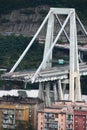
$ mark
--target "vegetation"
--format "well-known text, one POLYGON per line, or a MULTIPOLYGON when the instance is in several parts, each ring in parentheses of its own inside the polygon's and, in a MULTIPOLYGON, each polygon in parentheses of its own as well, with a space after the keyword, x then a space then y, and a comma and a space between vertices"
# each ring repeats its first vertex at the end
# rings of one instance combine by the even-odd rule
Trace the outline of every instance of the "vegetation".
MULTIPOLYGON (((0 36, 0 68, 7 69, 8 72, 13 66, 18 59, 19 57, 23 52, 25 48, 26 48, 30 41, 32 37, 28 38, 30 37, 24 37, 21 35, 18 37, 13 34, 9 36, 0 36)), ((28 70, 32 68, 33 69, 37 68, 41 62, 43 54, 43 45, 39 44, 37 40, 35 40, 35 41, 28 52, 27 53, 26 55, 17 68, 17 72, 19 70, 29 69, 28 70)), ((0 86, 3 86, 3 84, 6 84, 6 87, 8 83, 9 84, 9 88, 8 86, 9 90, 11 85, 12 86, 13 84, 17 84, 17 85, 22 87, 20 88, 24 88, 24 84, 20 82, 19 83, 15 82, 11 82, 11 81, 8 82, 0 81, 0 86)), ((34 85, 28 85, 26 89, 33 88, 38 88, 38 87, 37 83, 36 85, 32 86, 34 85)), ((1 71, 0 73, 2 73, 1 71)))
POLYGON ((35 14, 35 11, 30 9, 23 9, 25 10, 21 10, 20 13, 22 14, 31 15, 35 14))
POLYGON ((43 10, 43 9, 38 12, 44 17, 47 15, 48 11, 47 10, 43 10))
MULTIPOLYGON (((13 34, 9 36, 0 36, 0 68, 8 69, 8 70, 12 68, 15 63, 23 52, 29 43, 32 38, 33 37, 28 38, 30 37, 25 37, 21 35, 20 36, 16 36, 13 34)), ((39 66, 39 65, 41 62, 43 57, 43 53, 44 45, 40 44, 39 44, 38 40, 35 40, 35 41, 28 52, 27 53, 17 68, 17 70, 32 69, 30 68, 35 69, 39 66)), ((57 60, 60 59, 68 60, 69 59, 67 55, 68 55, 68 52, 65 50, 62 51, 62 53, 61 53, 61 49, 58 50, 56 47, 53 51, 53 59, 57 60)))
MULTIPOLYGON (((57 7, 69 7, 76 8, 76 9, 81 16, 85 19, 86 16, 87 18, 87 10, 86 6, 87 4, 87 0, 82 0, 84 1, 78 0, 72 0, 74 1, 66 0, 35 0, 37 1, 33 0, 32 1, 30 0, 0 0, 0 13, 9 13, 11 10, 16 9, 30 7, 35 7, 41 5, 48 5, 54 7, 52 6, 57 7), (84 18, 83 16, 84 13, 84 18)), ((28 12, 27 12, 25 13, 30 13, 28 12)))
MULTIPOLYGON (((15 63, 19 57, 22 53, 29 43, 29 40, 30 42, 31 38, 24 37, 21 35, 18 37, 16 37, 16 36, 12 34, 13 35, 7 36, 0 36, 0 68, 4 68, 3 67, 9 70, 15 63)), ((40 46, 37 40, 36 40, 32 46, 31 47, 31 48, 24 58, 20 65, 18 66, 18 70, 21 69, 28 69, 32 67, 32 68, 34 67, 35 68, 39 65, 41 60, 42 60, 43 48, 43 47, 41 44, 40 46)))
MULTIPOLYGON (((24 37, 21 35, 18 37, 16 37, 16 36, 12 34, 13 35, 7 36, 0 36, 0 68, 4 68, 10 70, 17 60, 22 53, 29 43, 29 42, 31 39, 32 38, 24 37)), ((17 68, 17 70, 32 69, 30 68, 34 69, 38 67, 42 60, 43 54, 43 45, 39 44, 37 40, 36 40, 22 61, 17 68)), ((68 55, 69 52, 65 50, 66 51, 59 49, 59 51, 56 47, 53 52, 53 58, 56 60, 61 59, 61 58, 68 61, 69 58, 68 55)), ((2 86, 4 84, 9 84, 9 88, 14 84, 16 84, 22 88, 24 88, 24 84, 20 82, 19 83, 15 82, 0 81, 0 86, 2 86)), ((28 84, 26 89, 36 89, 38 88, 38 84, 33 84, 35 85, 31 84, 32 85, 28 84)), ((87 80, 84 80, 84 77, 82 77, 81 80, 83 82, 82 89, 83 93, 85 92, 84 90, 86 83, 87 80)), ((87 78, 86 76, 85 79, 87 78)))

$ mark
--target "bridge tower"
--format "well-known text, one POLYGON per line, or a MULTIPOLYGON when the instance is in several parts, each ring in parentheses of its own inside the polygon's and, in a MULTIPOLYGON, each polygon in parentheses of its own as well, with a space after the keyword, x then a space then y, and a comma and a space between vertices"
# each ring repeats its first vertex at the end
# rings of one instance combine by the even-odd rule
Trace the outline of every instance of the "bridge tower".
MULTIPOLYGON (((71 8, 51 8, 40 27, 32 39, 27 47, 19 58, 18 60, 10 71, 10 73, 14 72, 14 71, 17 67, 27 52, 30 48, 36 38, 47 21, 47 31, 46 35, 45 46, 44 50, 43 59, 40 65, 36 71, 32 78, 32 83, 34 83, 34 82, 38 76, 40 71, 45 69, 48 68, 52 68, 52 63, 50 62, 52 59, 53 53, 53 49, 55 45, 58 41, 62 33, 62 31, 65 35, 70 44, 69 67, 69 100, 73 101, 72 102, 76 101, 80 101, 82 100, 81 97, 80 79, 79 68, 78 55, 77 38, 77 34, 76 19, 79 21, 78 17, 75 12, 75 9, 71 8), (54 36, 55 22, 55 18, 56 18, 61 27, 59 31, 55 37, 54 36), (62 15, 66 17, 63 23, 62 25, 62 23, 60 19, 59 20, 59 15, 63 16, 62 15), (65 30, 65 26, 66 26, 68 22, 69 26, 69 36, 65 30)), ((50 94, 50 87, 53 86, 54 92, 54 99, 55 101, 58 100, 58 95, 60 100, 63 100, 63 91, 61 85, 61 79, 57 79, 59 80, 54 80, 56 81, 52 83, 50 82, 40 82, 39 84, 39 88, 40 92, 39 94, 41 98, 46 100, 46 105, 49 106, 51 105, 50 94)), ((83 31, 84 29, 82 25, 83 31)))
MULTIPOLYGON (((43 60, 43 62, 45 58, 48 53, 49 53, 47 60, 45 60, 44 65, 43 63, 42 69, 44 69, 52 67, 52 63, 50 62, 52 59, 53 46, 58 39, 61 32, 64 31, 64 32, 66 36, 66 38, 68 38, 70 45, 70 57, 69 76, 70 80, 69 78, 69 100, 74 101, 72 102, 76 101, 80 101, 82 100, 81 97, 80 79, 79 70, 78 55, 77 38, 77 34, 76 21, 76 17, 75 10, 73 9, 56 9, 52 8, 51 10, 52 10, 51 14, 49 16, 48 20, 47 31, 45 45, 43 60), (53 36, 54 30, 54 18, 56 15, 57 19, 59 14, 64 15, 68 15, 66 20, 62 26, 61 24, 61 29, 57 36, 57 37, 58 38, 53 41, 54 37, 53 38, 54 34, 53 36), (70 37, 69 37, 64 29, 65 26, 68 20, 70 20, 70 37)), ((63 91, 61 87, 61 80, 60 78, 58 82, 57 82, 60 100, 63 100, 63 91)), ((50 92, 49 88, 50 90, 50 85, 48 82, 46 88, 47 100, 45 101, 48 101, 47 105, 50 106, 50 99, 47 97, 50 97, 50 93, 48 92, 50 92)), ((58 99, 57 96, 58 95, 56 87, 56 83, 55 81, 54 90, 54 100, 57 100, 58 99)), ((40 87, 41 89, 41 85, 40 83, 40 87)))

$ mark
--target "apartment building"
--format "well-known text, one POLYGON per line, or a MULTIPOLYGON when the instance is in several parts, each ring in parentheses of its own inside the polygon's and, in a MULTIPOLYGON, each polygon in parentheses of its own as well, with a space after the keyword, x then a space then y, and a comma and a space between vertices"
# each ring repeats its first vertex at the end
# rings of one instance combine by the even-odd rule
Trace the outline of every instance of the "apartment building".
POLYGON ((11 126, 12 125, 8 126, 11 127, 16 128, 19 124, 17 123, 22 122, 23 124, 22 117, 23 115, 24 120, 23 118, 24 122, 28 122, 27 121, 29 122, 26 124, 30 124, 30 126, 34 127, 36 130, 37 126, 37 110, 42 108, 43 106, 44 105, 42 100, 38 98, 38 92, 40 91, 36 90, 17 90, 13 89, 15 90, 8 90, 10 91, 5 90, 1 90, 0 93, 0 129, 1 127, 3 128, 7 125, 2 124, 3 116, 6 117, 2 112, 3 109, 3 112, 7 110, 9 111, 6 113, 11 113, 10 111, 10 107, 15 116, 14 117, 14 121, 13 119, 14 124, 11 126), (23 113, 24 113, 28 114, 26 116, 28 117, 26 117, 27 119, 25 120, 25 115, 23 113), (24 108, 28 107, 28 110, 24 108), (21 117, 20 115, 22 112, 22 115, 21 117), (20 106, 20 110, 19 108, 20 106), (18 114, 19 113, 19 116, 18 114))
POLYGON ((44 108, 44 110, 38 111, 38 128, 36 129, 41 130, 74 130, 72 129, 77 130, 87 130, 87 103, 82 102, 78 102, 74 103, 70 102, 66 101, 68 102, 59 101, 61 102, 57 102, 50 108, 44 108))
POLYGON ((6 104, 8 103, 4 104, 1 104, 0 107, 0 128, 6 129, 4 128, 11 129, 15 129, 19 124, 20 123, 26 123, 26 124, 23 124, 27 127, 26 125, 27 123, 29 120, 29 106, 27 105, 21 105, 15 104, 17 105, 11 104, 6 104))
POLYGON ((84 110, 74 110, 74 130, 87 130, 87 107, 86 110, 82 111, 84 110))
POLYGON ((66 121, 65 123, 66 115, 66 113, 65 112, 61 112, 61 110, 60 109, 50 108, 46 108, 45 108, 43 113, 43 111, 39 111, 38 114, 38 130, 57 130, 62 129, 60 130, 65 130, 66 121))

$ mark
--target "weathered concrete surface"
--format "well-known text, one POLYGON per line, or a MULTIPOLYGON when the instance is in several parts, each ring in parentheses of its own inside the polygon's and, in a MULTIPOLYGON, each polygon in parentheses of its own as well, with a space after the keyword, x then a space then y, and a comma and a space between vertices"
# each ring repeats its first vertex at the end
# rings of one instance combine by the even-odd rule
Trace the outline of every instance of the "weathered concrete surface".
MULTIPOLYGON (((37 6, 39 7, 31 8, 17 10, 13 10, 11 13, 3 15, 0 16, 0 33, 4 35, 9 35, 13 33, 17 34, 15 35, 19 35, 21 34, 25 36, 29 36, 29 37, 34 35, 40 26, 46 15, 50 9, 50 7, 48 6, 37 6)), ((46 25, 45 25, 40 33, 38 37, 41 38, 45 38, 46 32, 46 25)), ((60 26, 57 22, 57 20, 54 22, 58 24, 55 24, 54 34, 56 35, 58 32, 60 28, 60 26)), ((87 41, 87 38, 83 37, 78 38, 83 42, 83 41, 87 41)), ((80 25, 76 26, 78 27, 78 32, 81 33, 82 33, 81 30, 82 29, 78 26, 80 25)), ((60 38, 60 40, 64 39, 65 40, 67 39, 65 38, 63 32, 62 34, 62 38, 60 38)), ((68 24, 65 29, 66 30, 70 29, 69 28, 68 24)), ((62 23, 63 25, 63 21, 64 19, 60 17, 62 23)))

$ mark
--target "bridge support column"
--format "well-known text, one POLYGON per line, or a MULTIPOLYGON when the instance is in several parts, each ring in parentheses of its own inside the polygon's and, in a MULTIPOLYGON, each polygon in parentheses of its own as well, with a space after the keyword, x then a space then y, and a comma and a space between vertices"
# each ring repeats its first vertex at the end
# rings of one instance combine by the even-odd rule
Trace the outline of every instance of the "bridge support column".
POLYGON ((60 100, 63 100, 63 93, 61 84, 61 80, 58 80, 58 85, 59 97, 60 100))
POLYGON ((80 77, 78 73, 78 78, 76 78, 76 90, 75 97, 76 95, 75 100, 76 101, 82 101, 81 92, 80 86, 80 82, 78 81, 80 81, 80 77))
POLYGON ((66 92, 66 84, 63 84, 63 97, 64 99, 64 95, 66 92))
POLYGON ((45 102, 46 100, 46 106, 49 107, 51 106, 50 95, 50 85, 48 81, 45 86, 45 90, 46 94, 45 97, 46 95, 45 100, 46 98, 45 102))
POLYGON ((77 37, 76 22, 76 17, 74 9, 70 17, 70 79, 69 94, 69 101, 70 99, 73 103, 75 100, 75 83, 76 85, 76 91, 78 96, 77 97, 78 101, 81 101, 81 94, 80 81, 79 68, 78 53, 77 41, 77 37))
POLYGON ((42 99, 44 102, 44 88, 43 84, 45 83, 39 83, 39 95, 38 95, 40 99, 42 99))
POLYGON ((74 76, 73 75, 75 74, 70 74, 70 78, 69 91, 69 100, 73 101, 74 103, 74 76))
POLYGON ((53 86, 54 94, 54 102, 58 100, 58 95, 57 84, 55 82, 53 86))
MULTIPOLYGON (((52 14, 50 14, 50 16, 48 20, 47 31, 45 45, 44 54, 43 59, 44 59, 51 46, 53 42, 53 38, 54 26, 54 15, 52 14)), ((49 61, 52 60, 52 50, 50 54, 50 55, 47 60, 48 61, 44 63, 43 68, 44 70, 46 67, 49 68, 52 66, 52 63, 49 61)))
POLYGON ((83 57, 83 52, 79 51, 79 58, 80 62, 83 62, 83 59, 82 61, 83 57))

